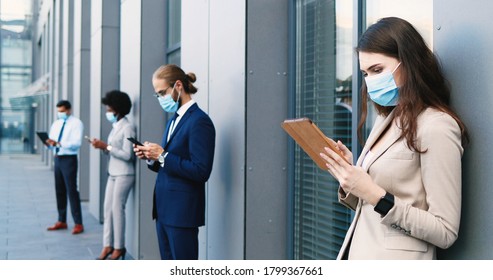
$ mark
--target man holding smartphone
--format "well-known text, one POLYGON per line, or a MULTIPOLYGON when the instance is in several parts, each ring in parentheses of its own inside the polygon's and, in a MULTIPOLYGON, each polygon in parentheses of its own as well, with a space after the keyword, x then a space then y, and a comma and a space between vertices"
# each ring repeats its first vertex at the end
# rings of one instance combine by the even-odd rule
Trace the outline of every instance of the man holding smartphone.
POLYGON ((156 228, 160 252, 162 259, 184 260, 198 260, 198 227, 205 225, 205 184, 211 174, 215 147, 215 128, 209 116, 199 108, 197 104, 190 96, 198 91, 193 84, 196 79, 195 74, 191 73, 185 74, 182 69, 175 65, 165 65, 157 69, 153 76, 153 84, 156 96, 164 111, 175 114, 168 122, 164 132, 161 144, 145 142, 143 146, 134 144, 134 151, 137 157, 148 160, 148 168, 157 173, 153 203, 153 217, 156 221, 156 228))

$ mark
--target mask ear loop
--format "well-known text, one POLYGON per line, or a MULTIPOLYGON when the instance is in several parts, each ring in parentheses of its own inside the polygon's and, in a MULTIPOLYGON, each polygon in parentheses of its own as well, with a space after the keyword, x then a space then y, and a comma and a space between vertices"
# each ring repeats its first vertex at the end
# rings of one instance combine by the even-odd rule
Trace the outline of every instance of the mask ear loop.
POLYGON ((176 101, 174 100, 172 94, 173 96, 174 90, 175 92, 176 83, 177 82, 175 82, 172 89, 171 97, 172 97, 173 101, 177 102, 178 102, 180 95, 180 93, 179 93, 176 101))
POLYGON ((398 64, 391 73, 393 74, 401 64, 401 62, 398 63, 398 64))
POLYGON ((178 102, 180 102, 181 93, 181 89, 178 94, 177 101, 175 101, 180 104, 179 105, 181 104, 178 102))
MULTIPOLYGON (((181 95, 181 89, 178 93, 178 95, 176 101, 173 99, 174 102, 178 103, 178 106, 181 106, 180 101, 179 103, 181 95)), ((175 90, 175 86, 176 88, 177 80, 174 85, 172 91, 172 95, 175 90)))

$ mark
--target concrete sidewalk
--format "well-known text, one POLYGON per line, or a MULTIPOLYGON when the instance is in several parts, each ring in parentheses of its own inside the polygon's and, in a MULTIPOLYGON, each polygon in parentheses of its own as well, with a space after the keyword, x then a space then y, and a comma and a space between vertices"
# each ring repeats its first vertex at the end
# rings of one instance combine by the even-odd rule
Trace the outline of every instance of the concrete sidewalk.
POLYGON ((69 230, 47 231, 46 228, 54 224, 57 218, 53 171, 42 162, 39 155, 0 155, 0 260, 94 260, 99 254, 102 247, 102 235, 103 225, 88 212, 87 203, 82 201, 83 222, 85 231, 78 235, 72 235, 71 231, 74 225, 69 208, 67 220, 69 230))

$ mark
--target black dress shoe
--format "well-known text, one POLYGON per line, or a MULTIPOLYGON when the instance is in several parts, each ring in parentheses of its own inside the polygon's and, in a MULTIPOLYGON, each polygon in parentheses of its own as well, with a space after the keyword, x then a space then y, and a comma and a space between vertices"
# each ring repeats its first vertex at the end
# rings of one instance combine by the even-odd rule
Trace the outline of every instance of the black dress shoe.
POLYGON ((109 260, 120 260, 121 257, 121 260, 124 260, 126 252, 126 248, 121 248, 123 249, 116 249, 114 250, 112 255, 110 256, 109 260))
POLYGON ((103 251, 100 256, 95 259, 97 260, 105 260, 113 253, 114 249, 111 247, 107 247, 103 249, 103 251), (105 254, 104 251, 106 250, 107 250, 105 254))

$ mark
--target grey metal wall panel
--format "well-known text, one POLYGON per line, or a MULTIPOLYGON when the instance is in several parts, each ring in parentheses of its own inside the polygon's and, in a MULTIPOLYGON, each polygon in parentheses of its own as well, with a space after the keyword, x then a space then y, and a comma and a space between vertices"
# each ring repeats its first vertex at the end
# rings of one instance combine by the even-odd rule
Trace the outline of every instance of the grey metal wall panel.
MULTIPOLYGON (((141 79, 135 78, 140 76, 141 67, 140 66, 141 42, 140 38, 141 32, 141 0, 127 0, 121 2, 120 40, 121 47, 120 48, 120 89, 128 94, 132 101, 139 100, 141 79)), ((138 192, 135 187, 130 193, 127 200, 126 211, 126 247, 129 253, 135 258, 139 258, 138 241, 139 226, 138 219, 139 215, 138 202, 138 192)), ((127 118, 135 124, 134 112, 135 110, 135 102, 133 102, 132 110, 127 118)))
POLYGON ((54 29, 53 38, 53 70, 51 75, 53 87, 51 87, 53 90, 53 96, 54 106, 59 100, 68 98, 61 91, 61 71, 62 67, 63 35, 63 1, 55 1, 53 12, 54 29))
MULTIPOLYGON (((90 7, 90 1, 76 0, 74 2, 73 46, 74 50, 73 65, 73 78, 74 114, 79 116, 84 125, 85 134, 87 135, 90 130, 90 118, 91 114, 90 97, 90 7)), ((89 144, 83 143, 80 150, 79 173, 79 188, 81 200, 86 201, 89 199, 89 189, 90 163, 89 152, 91 148, 89 144)))
POLYGON ((223 0, 221 1, 210 1, 209 30, 209 112, 216 128, 216 150, 214 158, 214 173, 209 181, 207 193, 208 197, 207 205, 208 209, 208 226, 207 231, 208 259, 243 259, 244 234, 245 170, 245 114, 245 25, 246 5, 245 1, 235 1, 223 0))
MULTIPOLYGON (((182 36, 181 49, 181 66, 185 71, 194 72, 197 76, 197 80, 194 84, 200 91, 192 97, 197 101, 201 109, 206 112, 210 112, 209 107, 209 27, 209 0, 203 0, 199 1, 193 0, 186 0, 182 2, 182 14, 187 18, 193 18, 193 21, 188 20, 182 21, 182 29, 184 34, 191 34, 193 31, 193 36, 182 36)), ((206 226, 199 228, 199 259, 207 259, 207 234, 208 222, 206 213, 206 226)), ((208 185, 210 185, 210 180, 206 185, 206 195, 208 192, 208 185)), ((207 202, 206 204, 206 212, 208 209, 207 202)))
POLYGON ((246 8, 245 1, 234 1, 226 0, 212 1, 182 0, 182 64, 184 71, 196 72, 199 91, 194 98, 202 109, 208 112, 216 128, 216 146, 213 170, 207 185, 206 226, 201 228, 199 237, 200 247, 199 252, 200 258, 213 259, 244 259, 244 206, 245 120, 245 22, 246 8))
POLYGON ((244 180, 245 150, 245 44, 246 5, 245 1, 220 0, 222 1, 209 1, 209 113, 216 129, 216 145, 213 172, 209 181, 207 192, 207 220, 208 224, 207 231, 207 259, 242 259, 244 254, 243 250, 244 238, 244 198, 245 184, 244 180))
MULTIPOLYGON (((166 55, 165 49, 166 23, 165 13, 166 1, 158 0, 142 0, 142 5, 141 10, 142 18, 140 34, 141 39, 140 70, 140 82, 139 97, 135 101, 134 108, 137 119, 138 126, 137 130, 139 139, 160 143, 164 132, 167 116, 159 105, 158 101, 153 95, 154 91, 151 80, 153 72, 161 65, 164 64, 166 55)), ((140 188, 138 197, 139 213, 139 259, 160 259, 155 227, 155 223, 152 219, 152 204, 153 194, 156 177, 156 173, 150 171, 145 163, 142 161, 138 163, 137 174, 137 181, 140 188)))
MULTIPOLYGON (((69 100, 73 103, 75 103, 73 91, 73 65, 74 43, 74 31, 73 27, 74 23, 74 0, 65 0, 63 7, 63 15, 62 24, 63 28, 62 55, 62 71, 61 75, 62 81, 62 86, 61 90, 64 95, 66 94, 68 100, 69 100)), ((74 116, 81 117, 78 114, 74 116)))
POLYGON ((493 86, 491 82, 493 75, 493 38, 491 34, 491 11, 493 7, 493 2, 486 0, 470 1, 466 2, 458 0, 434 0, 434 23, 435 27, 434 40, 435 53, 440 57, 446 77, 450 81, 452 90, 452 104, 468 126, 471 138, 471 144, 466 148, 463 160, 463 197, 461 225, 457 242, 450 249, 439 252, 440 258, 451 259, 493 259, 493 252, 489 246, 492 242, 493 223, 490 215, 493 211, 491 200, 493 196, 491 162, 493 155, 493 150, 489 148, 493 134, 491 107, 493 103, 493 86))
MULTIPOLYGON (((91 95, 90 105, 92 110, 91 116, 89 136, 103 139, 107 137, 111 129, 111 124, 100 121, 105 119, 105 111, 102 109, 101 98, 107 91, 119 88, 119 79, 120 35, 119 24, 120 0, 106 0, 101 2, 97 1, 91 1, 91 95)), ((94 149, 90 149, 90 199, 89 208, 92 214, 103 221, 102 208, 107 175, 107 156, 94 149)))
POLYGON ((249 0, 247 4, 247 51, 246 132, 246 192, 245 259, 287 259, 287 204, 288 198, 287 165, 287 137, 279 124, 288 116, 288 77, 287 73, 288 63, 288 1, 249 0))
MULTIPOLYGON (((129 94, 133 102, 132 110, 129 116, 136 126, 139 140, 160 143, 164 129, 166 116, 153 95, 153 90, 151 81, 152 73, 164 62, 165 54, 164 44, 165 40, 165 2, 156 0, 126 0, 121 2, 121 50, 120 61, 121 65, 120 76, 120 88, 129 94), (147 42, 155 42, 151 45, 147 42)), ((152 198, 156 174, 148 169, 145 161, 137 160, 136 188, 130 194, 127 204, 127 243, 129 244, 132 256, 139 259, 160 259, 154 221, 152 219, 152 198)))
MULTIPOLYGON (((54 57, 55 45, 55 22, 54 4, 50 3, 50 12, 47 13, 48 18, 47 21, 47 57, 46 59, 47 63, 47 72, 50 73, 49 86, 51 96, 49 96, 48 101, 48 106, 49 110, 47 111, 48 115, 47 120, 50 125, 54 120, 55 114, 51 109, 54 108, 55 92, 54 94, 55 80, 54 76, 55 69, 54 65, 55 61, 54 57)), ((46 156, 48 166, 53 166, 53 156, 46 150, 46 156)))
MULTIPOLYGON (((90 56, 91 70, 90 77, 91 81, 90 88, 90 95, 95 97, 90 100, 91 111, 93 116, 99 116, 101 112, 100 104, 95 99, 101 95, 100 85, 102 81, 101 75, 102 69, 101 65, 102 53, 102 38, 102 29, 98 29, 91 34, 91 52, 90 56)), ((89 161, 91 162, 90 169, 90 178, 89 209, 92 215, 99 218, 100 214, 100 193, 99 189, 100 181, 99 175, 100 175, 100 157, 99 152, 95 149, 90 149, 89 156, 89 161)), ((91 116, 89 130, 86 132, 89 137, 100 137, 100 121, 91 116)), ((91 29, 95 29, 96 17, 97 13, 91 13, 91 29)), ((91 3, 91 10, 95 10, 96 6, 101 6, 94 3, 91 3)))

